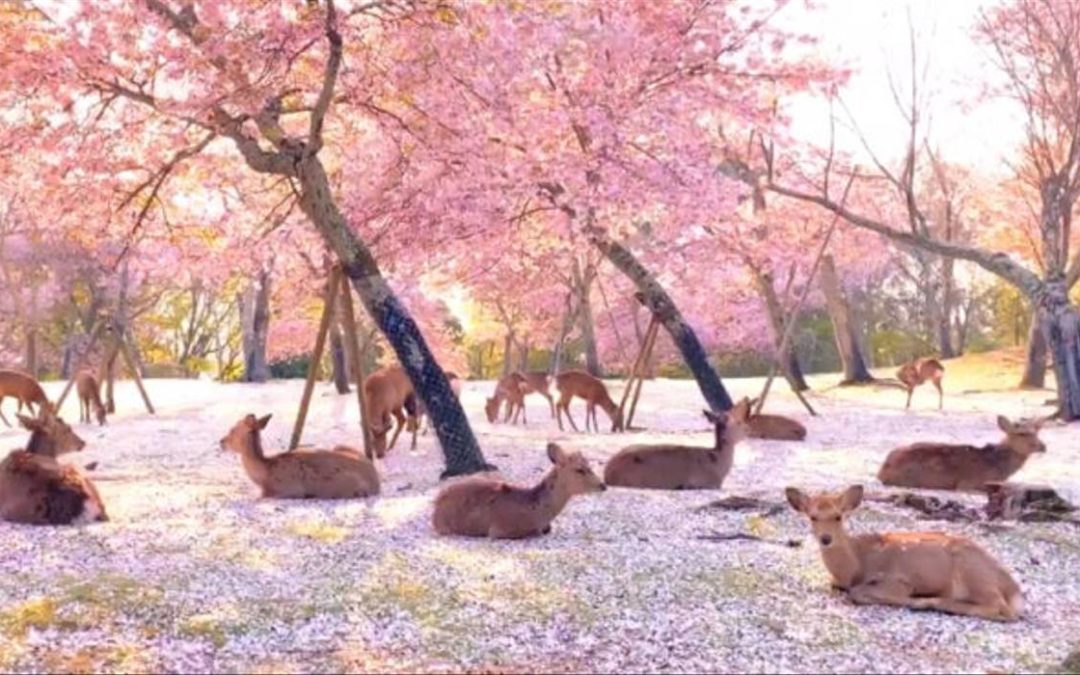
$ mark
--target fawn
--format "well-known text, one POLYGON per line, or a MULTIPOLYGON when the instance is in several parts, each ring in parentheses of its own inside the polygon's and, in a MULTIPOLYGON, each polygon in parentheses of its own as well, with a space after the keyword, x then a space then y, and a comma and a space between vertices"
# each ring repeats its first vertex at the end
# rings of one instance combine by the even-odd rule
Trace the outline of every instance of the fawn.
MULTIPOLYGON (((504 401, 508 404, 503 422, 511 421, 511 415, 513 414, 512 424, 516 424, 519 416, 525 416, 524 396, 525 378, 519 373, 514 372, 504 376, 497 382, 495 391, 492 397, 486 399, 485 406, 485 412, 489 423, 495 423, 500 409, 504 401)), ((523 422, 527 424, 527 417, 523 422)))
POLYGON ((346 499, 372 496, 379 494, 379 477, 373 464, 356 449, 340 446, 330 450, 296 450, 270 457, 265 456, 261 442, 261 431, 265 429, 271 416, 257 418, 250 414, 240 420, 220 442, 221 449, 239 453, 244 468, 251 480, 260 487, 264 498, 302 499, 306 498, 329 499, 346 499))
POLYGON ((75 386, 80 405, 80 423, 91 423, 91 407, 100 425, 106 425, 106 409, 100 397, 100 386, 95 376, 90 371, 82 371, 76 377, 75 386))
POLYGON ((987 483, 1004 481, 1021 469, 1031 455, 1046 452, 1046 446, 1037 436, 1044 420, 1022 420, 1015 423, 1000 415, 997 419, 998 426, 1006 435, 1002 441, 981 447, 938 443, 919 443, 893 450, 887 457, 878 474, 879 480, 886 485, 946 490, 982 490, 987 483))
POLYGON ((550 532, 552 520, 559 515, 573 496, 604 491, 606 487, 591 469, 586 459, 579 452, 566 452, 557 444, 549 443, 547 447, 548 458, 555 465, 539 484, 532 488, 512 486, 504 482, 482 477, 469 478, 444 488, 436 498, 433 519, 434 530, 441 535, 455 535, 510 539, 518 539, 539 536, 550 532))
POLYGON ((597 406, 602 407, 612 421, 612 431, 623 431, 623 415, 611 398, 603 382, 599 379, 582 370, 573 370, 560 373, 556 376, 556 387, 561 394, 556 407, 556 415, 560 430, 563 430, 562 416, 564 412, 574 431, 579 431, 570 413, 569 404, 575 395, 586 401, 586 431, 589 431, 589 422, 591 417, 594 430, 599 431, 596 410, 597 406))
POLYGON ((12 426, 9 420, 3 415, 2 406, 5 397, 14 397, 18 402, 17 412, 22 412, 24 405, 28 408, 32 415, 40 412, 40 407, 49 401, 44 392, 35 379, 26 374, 10 370, 0 370, 0 418, 8 428, 12 426), (39 405, 39 411, 34 410, 34 405, 39 405))
POLYGON ((366 417, 371 434, 372 448, 378 458, 384 458, 389 448, 393 448, 400 434, 407 424, 407 417, 404 411, 406 401, 413 392, 412 383, 401 366, 396 364, 382 368, 368 376, 363 383, 365 397, 366 417), (386 437, 393 427, 394 433, 388 445, 386 437), (391 421, 392 414, 397 423, 396 429, 391 421))
POLYGON ((841 493, 809 496, 797 488, 787 488, 786 497, 795 510, 807 516, 834 586, 845 591, 855 604, 880 604, 965 615, 1000 621, 1013 621, 1019 618, 1022 606, 1022 595, 1018 585, 1004 568, 988 553, 969 539, 941 533, 886 533, 849 536, 844 527, 844 518, 860 505, 863 495, 863 486, 853 486, 841 493))
POLYGON ((55 416, 50 406, 44 403, 37 418, 18 415, 19 422, 32 433, 25 449, 11 452, 0 464, 0 519, 23 524, 48 525, 81 524, 108 520, 101 498, 92 482, 73 466, 61 465, 56 458, 61 454, 83 450, 85 444, 63 420, 55 416))
POLYGON ((749 401, 750 411, 747 427, 747 437, 752 438, 776 440, 801 441, 805 439, 807 434, 805 426, 795 420, 783 416, 766 414, 756 414, 752 412, 757 402, 757 398, 749 401))
POLYGON ((905 408, 910 409, 914 389, 925 382, 930 381, 939 392, 939 410, 943 408, 943 397, 942 380, 945 370, 940 361, 932 358, 923 358, 904 364, 896 373, 898 379, 907 391, 907 402, 905 408))
POLYGON ((715 426, 715 447, 671 445, 634 445, 623 448, 607 462, 604 473, 605 483, 611 486, 673 490, 696 489, 720 489, 732 466, 735 446, 746 434, 750 403, 745 399, 728 412, 716 413, 704 410, 705 417, 715 426))

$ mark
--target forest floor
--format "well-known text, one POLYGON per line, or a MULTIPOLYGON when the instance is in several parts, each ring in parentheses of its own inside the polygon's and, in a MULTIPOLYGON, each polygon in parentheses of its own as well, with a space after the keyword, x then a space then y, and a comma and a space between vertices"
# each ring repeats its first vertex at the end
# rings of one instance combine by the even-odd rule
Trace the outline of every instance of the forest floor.
MULTIPOLYGON (((915 512, 870 500, 851 520, 854 531, 936 529, 973 536, 1012 570, 1025 591, 1025 620, 1007 625, 930 613, 852 605, 833 591, 804 519, 784 506, 782 487, 835 488, 862 482, 872 497, 885 491, 874 477, 885 454, 898 444, 927 440, 985 443, 999 439, 994 417, 1043 415, 1052 392, 1008 391, 1017 374, 1010 360, 989 380, 982 366, 949 366, 944 413, 929 387, 916 392, 914 411, 904 411, 904 392, 891 388, 834 388, 835 374, 810 377, 819 418, 807 418, 781 382, 767 409, 800 418, 810 429, 805 444, 747 440, 722 491, 664 493, 616 489, 572 501, 546 538, 512 543, 434 537, 429 520, 442 460, 432 435, 422 436, 416 454, 400 443, 382 464, 383 495, 377 499, 334 503, 259 500, 236 456, 219 450, 217 441, 243 413, 275 414, 264 440, 268 450, 286 445, 302 382, 226 386, 202 381, 151 380, 148 387, 160 412, 147 416, 129 382, 118 387, 120 413, 105 427, 76 425, 89 447, 66 461, 100 464, 92 474, 112 516, 109 523, 77 528, 33 528, 0 524, 0 671, 436 671, 440 672, 687 671, 1005 672, 1053 670, 1080 646, 1080 529, 1064 523, 963 524, 920 520, 915 512), (739 513, 707 506, 720 496, 753 496, 777 507, 739 513), (731 533, 751 534, 768 541, 717 539, 731 533)), ((529 427, 487 424, 482 409, 490 382, 467 382, 462 399, 487 456, 513 481, 535 483, 548 468, 543 447, 553 438, 585 453, 597 466, 626 443, 658 441, 707 444, 713 442, 692 381, 647 381, 636 423, 649 430, 625 435, 560 433, 541 398, 529 399, 529 427)), ((1042 433, 1050 452, 1033 459, 1015 479, 1051 484, 1072 501, 1080 501, 1080 432, 1053 424, 1042 433)), ((304 441, 322 445, 357 441, 355 396, 336 396, 319 385, 304 441)), ((731 379, 726 384, 738 396, 756 394, 761 379, 731 379)), ((0 428, 0 451, 21 446, 26 433, 0 428)), ((64 409, 67 419, 78 419, 73 398, 64 409)), ((47 383, 54 398, 62 384, 47 383)))

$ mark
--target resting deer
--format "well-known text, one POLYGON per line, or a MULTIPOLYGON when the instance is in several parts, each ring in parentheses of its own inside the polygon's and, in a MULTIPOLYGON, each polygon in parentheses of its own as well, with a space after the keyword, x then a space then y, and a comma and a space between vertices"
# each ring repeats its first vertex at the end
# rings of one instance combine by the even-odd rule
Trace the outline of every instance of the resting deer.
POLYGON ((720 489, 733 464, 735 446, 745 436, 750 404, 746 398, 728 412, 716 413, 704 410, 705 417, 715 426, 715 447, 671 445, 633 445, 624 448, 609 460, 604 471, 605 483, 611 486, 674 490, 697 489, 720 489))
POLYGON ((407 424, 407 418, 404 411, 406 400, 413 392, 412 383, 401 366, 396 364, 382 368, 368 376, 364 382, 364 389, 367 421, 371 434, 373 450, 378 458, 383 458, 388 450, 393 448, 400 434, 407 424), (393 427, 394 432, 388 446, 386 437, 393 427), (391 420, 391 414, 397 422, 396 428, 391 420))
MULTIPOLYGON (((500 409, 505 400, 507 407, 504 422, 510 421, 513 414, 512 424, 516 424, 519 416, 523 416, 525 411, 524 400, 525 377, 516 372, 505 375, 497 382, 495 391, 492 397, 486 399, 485 412, 489 423, 495 423, 500 409)), ((523 422, 527 424, 527 417, 523 422)))
POLYGON ((907 402, 905 408, 910 409, 914 389, 925 382, 930 381, 939 392, 939 410, 943 408, 943 397, 942 380, 945 370, 940 361, 932 358, 923 358, 904 364, 897 372, 897 378, 907 391, 907 402))
POLYGON ((521 388, 523 397, 535 393, 540 395, 548 400, 552 418, 556 417, 555 403, 550 391, 551 378, 547 372, 543 371, 518 371, 521 378, 521 388))
POLYGON ((750 415, 747 425, 747 437, 763 439, 793 441, 800 441, 805 439, 807 434, 806 428, 797 421, 783 416, 766 414, 756 414, 752 412, 758 399, 753 399, 749 401, 750 415))
POLYGON ((1022 596, 1018 585, 1004 568, 982 548, 966 538, 939 533, 886 533, 849 536, 844 527, 844 518, 862 503, 863 487, 854 486, 841 493, 810 496, 795 488, 787 488, 786 495, 792 507, 809 518, 814 535, 820 545, 822 557, 836 587, 845 590, 855 604, 882 604, 920 610, 932 610, 999 621, 1014 621, 1020 617, 1022 596))
POLYGON ((518 539, 539 536, 550 532, 552 522, 562 511, 570 499, 577 495, 604 491, 606 487, 591 469, 586 459, 578 452, 566 452, 557 444, 549 443, 547 447, 548 456, 554 466, 539 484, 532 488, 519 487, 488 478, 469 478, 444 488, 436 498, 433 519, 434 528, 439 534, 508 539, 518 539))
POLYGON ((82 371, 76 377, 75 386, 80 405, 80 422, 91 423, 91 408, 100 426, 106 424, 106 409, 100 397, 100 386, 94 375, 88 371, 82 371))
POLYGON ((65 423, 53 414, 51 407, 45 404, 37 418, 18 415, 19 422, 32 433, 25 449, 11 452, 0 464, 0 519, 23 524, 46 525, 81 524, 108 520, 104 505, 93 483, 75 467, 61 464, 56 459, 60 454, 81 451, 86 443, 65 423))
POLYGON ((240 420, 220 442, 221 449, 235 452, 240 455, 244 469, 253 482, 260 487, 264 498, 308 499, 343 499, 367 497, 379 494, 379 477, 373 464, 356 449, 340 445, 331 450, 296 450, 270 457, 265 456, 261 442, 261 431, 265 429, 271 416, 257 418, 250 414, 240 420))
POLYGON ((1022 420, 1015 423, 1000 415, 996 422, 1006 436, 1001 442, 980 447, 975 446, 933 443, 920 443, 892 450, 877 475, 884 485, 946 490, 983 490, 987 483, 1003 482, 1022 468, 1031 455, 1046 452, 1046 445, 1037 437, 1044 420, 1022 420))
POLYGON ((570 413, 569 404, 575 396, 584 399, 586 403, 586 431, 589 431, 589 422, 591 417, 594 430, 599 431, 596 410, 597 406, 602 407, 612 421, 612 431, 623 431, 623 414, 611 398, 603 382, 586 372, 578 370, 560 372, 556 377, 556 387, 561 394, 556 406, 556 415, 560 430, 563 430, 562 417, 564 411, 574 431, 579 431, 570 413))
POLYGON ((8 427, 12 426, 9 420, 3 415, 2 408, 3 400, 7 397, 14 397, 18 402, 17 412, 22 412, 24 404, 32 414, 37 414, 34 409, 34 404, 39 407, 48 402, 46 395, 35 379, 26 374, 10 370, 0 370, 0 418, 8 427))
MULTIPOLYGON (((412 433, 411 450, 417 450, 417 436, 422 420, 424 424, 423 435, 427 434, 430 426, 430 422, 426 407, 421 399, 414 390, 406 399, 404 405, 407 416, 407 429, 412 433)), ((455 372, 446 371, 445 375, 448 380, 452 393, 459 399, 462 391, 462 382, 455 372)))

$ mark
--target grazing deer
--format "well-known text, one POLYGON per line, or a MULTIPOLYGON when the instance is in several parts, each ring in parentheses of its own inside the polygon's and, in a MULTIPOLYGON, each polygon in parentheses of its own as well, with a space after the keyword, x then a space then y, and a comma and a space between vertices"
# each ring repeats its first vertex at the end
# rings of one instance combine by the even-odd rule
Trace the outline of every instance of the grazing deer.
POLYGON ((881 604, 920 610, 932 610, 999 621, 1014 621, 1020 617, 1022 598, 1019 586, 1002 566, 977 544, 965 538, 941 533, 886 533, 849 536, 844 527, 844 518, 860 505, 863 495, 863 486, 854 486, 839 494, 820 494, 812 497, 795 488, 787 488, 786 496, 792 507, 809 518, 814 535, 820 545, 822 557, 836 587, 846 591, 855 604, 881 604))
POLYGON ((981 447, 938 443, 919 443, 893 450, 887 457, 877 476, 885 485, 945 490, 983 490, 987 483, 1004 481, 1021 469, 1031 455, 1046 452, 1046 445, 1037 437, 1044 420, 1022 420, 1015 423, 1000 415, 996 420, 1005 437, 1002 441, 981 447))
POLYGON ((943 408, 943 397, 942 380, 945 370, 940 361, 932 358, 923 358, 904 364, 897 372, 897 378, 907 391, 907 402, 905 408, 910 409, 914 389, 925 382, 930 381, 939 392, 939 410, 943 408))
POLYGON ((552 418, 556 417, 555 403, 550 391, 551 378, 547 372, 543 371, 529 371, 525 372, 519 371, 521 378, 521 389, 523 396, 535 393, 540 395, 548 400, 552 418))
MULTIPOLYGON (((523 416, 525 412, 524 399, 525 378, 519 373, 514 372, 502 377, 498 382, 493 396, 486 399, 485 412, 489 423, 495 423, 504 400, 507 404, 506 412, 503 422, 510 421, 513 413, 512 423, 516 424, 519 416, 523 416)), ((523 423, 527 424, 527 416, 523 423)))
POLYGON ((86 445, 62 419, 56 417, 48 404, 43 404, 38 418, 18 415, 19 422, 32 433, 25 449, 11 452, 0 464, 0 518, 9 522, 38 525, 82 524, 109 520, 101 498, 92 482, 73 466, 61 465, 57 460, 58 455, 82 450, 86 445))
POLYGON ((406 401, 413 392, 412 383, 401 366, 395 364, 383 368, 368 376, 363 383, 364 389, 367 421, 370 429, 373 449, 377 457, 383 458, 388 450, 393 448, 400 434, 407 424, 407 417, 404 411, 406 401), (386 437, 393 427, 394 433, 388 445, 386 437), (392 414, 397 423, 395 428, 391 420, 392 414))
MULTIPOLYGON (((414 390, 406 399, 404 405, 407 416, 407 429, 412 433, 411 450, 417 450, 417 436, 422 420, 424 424, 423 435, 427 434, 430 427, 430 417, 427 413, 426 406, 414 390)), ((459 377, 453 371, 446 371, 445 374, 448 380, 452 393, 459 399, 462 391, 462 383, 459 377)))
POLYGON ((82 371, 76 377, 75 386, 80 405, 80 423, 91 423, 91 407, 100 426, 106 424, 106 409, 100 397, 100 386, 95 376, 90 371, 82 371))
POLYGON ((346 499, 372 496, 379 494, 379 477, 373 464, 356 449, 340 446, 330 450, 296 450, 270 457, 265 456, 261 442, 261 431, 265 429, 271 416, 257 418, 250 414, 240 420, 220 442, 222 450, 231 450, 240 455, 244 469, 253 482, 260 487, 264 498, 307 499, 346 499))
POLYGON ((604 473, 605 483, 610 486, 672 490, 707 489, 720 489, 732 466, 735 446, 745 436, 750 403, 745 399, 728 412, 716 413, 704 410, 705 417, 715 426, 715 447, 671 445, 632 445, 622 449, 608 461, 604 473))
POLYGON ((783 416, 766 414, 756 414, 752 412, 757 402, 757 398, 749 401, 750 413, 747 425, 747 437, 752 438, 788 441, 800 441, 805 439, 807 434, 805 426, 795 420, 783 416))
POLYGON ((10 370, 0 370, 0 419, 9 427, 13 426, 3 414, 2 409, 3 400, 7 397, 14 397, 18 402, 17 412, 21 413, 25 405, 32 414, 38 414, 41 406, 48 401, 44 391, 34 378, 26 374, 10 370), (39 406, 39 410, 35 412, 33 405, 39 406))
POLYGON ((556 415, 560 430, 563 430, 562 414, 565 413, 574 431, 579 431, 570 413, 569 404, 575 395, 586 401, 586 431, 589 431, 589 422, 591 417, 594 430, 599 431, 596 410, 597 406, 602 407, 612 421, 612 431, 623 431, 623 414, 611 398, 603 382, 599 379, 582 370, 573 370, 560 373, 556 376, 556 388, 561 394, 556 406, 556 415))
POLYGON ((552 522, 562 511, 573 496, 604 491, 606 487, 591 469, 586 459, 578 452, 566 452, 557 444, 549 443, 547 447, 548 456, 554 466, 539 484, 532 488, 512 486, 500 481, 479 477, 467 479, 444 488, 436 498, 433 519, 434 529, 441 535, 455 535, 510 539, 518 539, 539 536, 550 532, 552 522))

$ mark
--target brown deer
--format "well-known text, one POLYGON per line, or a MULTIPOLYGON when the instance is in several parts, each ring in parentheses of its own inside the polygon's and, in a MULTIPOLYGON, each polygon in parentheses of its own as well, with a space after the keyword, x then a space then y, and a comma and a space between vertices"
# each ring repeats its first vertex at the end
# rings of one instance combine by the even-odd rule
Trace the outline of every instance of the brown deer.
POLYGON ((729 411, 716 413, 705 409, 704 415, 715 426, 715 447, 671 445, 632 445, 622 449, 607 462, 604 473, 605 483, 610 486, 669 490, 720 489, 733 464, 735 445, 745 437, 750 402, 745 399, 729 411))
POLYGON ((941 533, 886 533, 849 536, 844 527, 844 518, 860 505, 863 495, 863 486, 854 486, 841 493, 810 496, 795 488, 787 488, 786 497, 795 510, 807 516, 834 586, 845 591, 853 602, 860 605, 881 604, 920 610, 932 610, 999 621, 1013 621, 1019 618, 1022 606, 1022 595, 1018 585, 1004 568, 990 555, 975 543, 965 538, 941 533))
MULTIPOLYGON (((486 399, 485 406, 485 412, 489 423, 495 423, 498 417, 499 411, 504 401, 508 404, 503 422, 511 421, 511 415, 513 415, 512 423, 516 424, 519 416, 523 416, 525 411, 524 396, 525 378, 519 373, 514 372, 502 377, 497 383, 495 391, 492 397, 486 399)), ((523 422, 527 424, 527 417, 523 422)))
POLYGON ((3 400, 7 397, 14 397, 18 402, 17 412, 22 412, 24 404, 32 414, 38 414, 42 405, 49 401, 41 387, 34 378, 26 374, 10 370, 0 370, 0 418, 8 427, 12 426, 9 420, 3 415, 2 408, 3 400), (39 410, 35 412, 34 405, 39 406, 39 410))
POLYGON ((554 466, 539 484, 532 488, 513 486, 501 481, 479 477, 469 478, 444 488, 436 498, 433 519, 434 530, 441 535, 455 535, 509 539, 518 539, 539 536, 550 532, 552 522, 562 511, 573 496, 604 491, 606 487, 591 469, 587 460, 579 452, 566 452, 557 444, 549 443, 547 447, 548 456, 554 466))
POLYGON ((807 434, 805 426, 795 420, 783 416, 766 414, 756 414, 752 412, 758 399, 752 399, 749 404, 751 411, 747 426, 747 437, 752 438, 788 441, 800 441, 805 439, 807 434))
POLYGON ((907 391, 907 402, 905 408, 910 409, 914 389, 929 380, 939 392, 939 410, 943 408, 943 397, 942 380, 945 370, 941 362, 933 358, 923 358, 904 364, 896 373, 898 379, 907 391))
POLYGON ((555 403, 550 391, 551 378, 547 372, 543 371, 518 371, 522 379, 521 386, 523 397, 535 393, 540 395, 548 400, 552 418, 556 417, 555 403))
POLYGON ((556 388, 561 394, 556 406, 556 415, 560 430, 563 430, 562 416, 564 412, 574 431, 579 431, 570 413, 569 404, 575 396, 584 399, 586 403, 586 431, 589 431, 589 422, 591 418, 594 430, 599 431, 596 410, 597 406, 602 407, 612 421, 612 431, 623 431, 623 414, 611 398, 603 382, 599 379, 582 370, 572 370, 559 373, 556 377, 556 388))
POLYGON ((220 442, 222 450, 231 450, 240 455, 244 469, 253 482, 260 487, 264 498, 306 499, 343 499, 367 497, 379 494, 379 477, 373 464, 356 449, 340 446, 330 450, 296 450, 270 457, 265 456, 261 442, 261 431, 265 429, 271 416, 257 418, 250 414, 240 420, 220 442))
POLYGON ((996 420, 1005 437, 1002 441, 981 447, 938 443, 919 443, 893 450, 887 457, 877 476, 885 485, 945 490, 983 490, 987 483, 1004 481, 1021 469, 1031 455, 1046 452, 1046 445, 1037 437, 1044 420, 1022 420, 1015 423, 1000 415, 996 420))
POLYGON ((80 405, 80 423, 91 423, 91 408, 100 426, 106 424, 106 409, 100 397, 100 386, 95 376, 90 371, 82 371, 76 376, 75 385, 80 405))
POLYGON ((393 448, 400 434, 407 424, 405 409, 406 400, 413 392, 413 385, 401 365, 394 364, 383 368, 369 375, 364 382, 366 416, 371 433, 373 450, 378 458, 384 458, 389 448, 393 448), (394 432, 388 446, 386 437, 393 427, 394 432), (397 423, 396 428, 391 420, 391 414, 397 423))
POLYGON ((9 522, 38 525, 82 524, 109 520, 101 498, 92 482, 73 466, 61 465, 57 460, 58 455, 82 450, 86 445, 63 420, 55 416, 49 404, 43 404, 39 416, 35 418, 19 415, 19 422, 32 433, 25 449, 11 452, 0 464, 0 518, 9 522))

